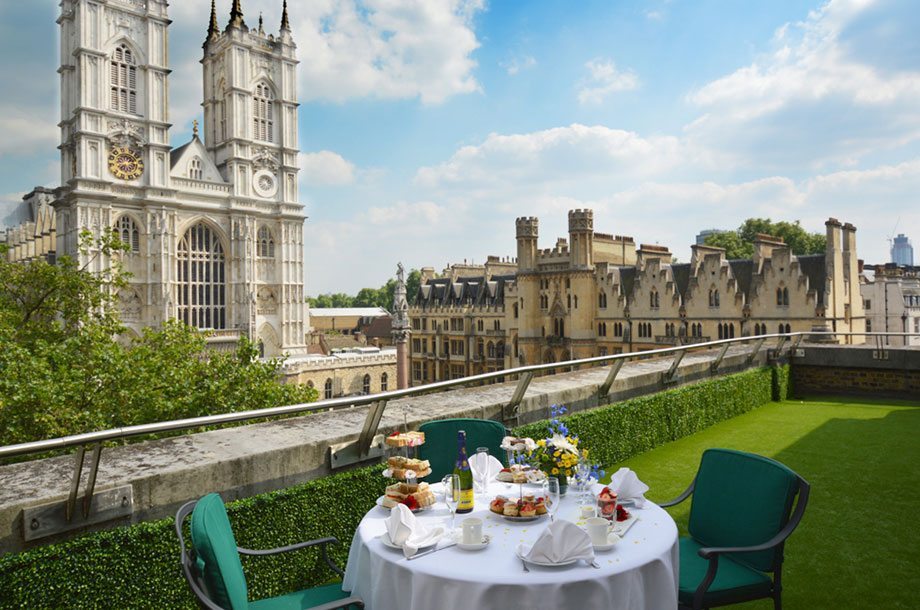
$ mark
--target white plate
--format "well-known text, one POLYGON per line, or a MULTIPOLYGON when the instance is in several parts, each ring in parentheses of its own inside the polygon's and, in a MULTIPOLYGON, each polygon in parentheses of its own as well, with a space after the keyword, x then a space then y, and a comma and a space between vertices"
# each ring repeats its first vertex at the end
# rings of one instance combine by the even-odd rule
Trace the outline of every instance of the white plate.
POLYGON ((512 522, 528 522, 535 521, 544 517, 548 515, 548 512, 543 514, 537 514, 531 517, 521 516, 511 516, 502 514, 501 517, 506 520, 512 522))
POLYGON ((518 549, 516 552, 518 558, 530 564, 545 567, 561 567, 571 565, 578 561, 578 559, 572 559, 557 563, 535 561, 527 558, 522 555, 518 549))
MULTIPOLYGON (((383 500, 386 496, 380 496, 376 501, 376 505, 384 510, 389 511, 393 509, 383 505, 383 500)), ((429 506, 425 507, 421 507, 416 509, 410 509, 411 512, 416 513, 421 512, 431 507, 429 506)))
MULTIPOLYGON (((402 547, 393 543, 390 538, 388 533, 384 533, 377 537, 383 544, 389 548, 402 551, 403 549, 402 547)), ((427 549, 432 547, 439 543, 441 539, 439 539, 431 544, 427 546, 418 548, 420 553, 423 549, 427 549)))
POLYGON ((490 542, 491 538, 489 535, 483 534, 482 542, 478 543, 470 544, 463 543, 462 536, 458 536, 455 540, 456 540, 456 546, 462 550, 471 551, 476 551, 481 550, 487 547, 490 542))
POLYGON ((614 522, 612 527, 611 532, 616 534, 622 538, 627 532, 639 519, 635 514, 631 514, 629 518, 624 521, 620 522, 614 522))

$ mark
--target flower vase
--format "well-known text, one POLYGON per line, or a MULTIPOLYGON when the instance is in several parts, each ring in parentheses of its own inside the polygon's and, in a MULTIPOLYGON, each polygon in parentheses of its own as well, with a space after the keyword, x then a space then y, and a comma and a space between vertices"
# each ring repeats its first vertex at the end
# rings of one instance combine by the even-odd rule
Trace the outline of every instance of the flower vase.
POLYGON ((568 486, 568 481, 566 475, 561 475, 561 474, 557 476, 559 483, 559 489, 560 497, 565 496, 567 492, 568 486))

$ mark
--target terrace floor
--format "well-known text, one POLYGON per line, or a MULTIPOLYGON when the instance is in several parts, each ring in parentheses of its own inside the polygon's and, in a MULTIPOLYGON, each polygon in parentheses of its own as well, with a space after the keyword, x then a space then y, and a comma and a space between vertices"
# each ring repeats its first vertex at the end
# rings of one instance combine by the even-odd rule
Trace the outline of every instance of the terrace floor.
MULTIPOLYGON (((651 488, 647 496, 654 501, 665 501, 677 496, 691 482, 703 451, 710 447, 734 448, 769 456, 792 468, 812 484, 812 494, 802 523, 787 543, 783 576, 785 609, 852 608, 916 608, 920 577, 920 401, 817 398, 770 404, 690 436, 635 457, 608 469, 608 473, 623 465, 632 468, 651 488)), ((685 535, 690 500, 669 510, 685 535)), ((773 608, 770 599, 732 607, 755 610, 773 608)))

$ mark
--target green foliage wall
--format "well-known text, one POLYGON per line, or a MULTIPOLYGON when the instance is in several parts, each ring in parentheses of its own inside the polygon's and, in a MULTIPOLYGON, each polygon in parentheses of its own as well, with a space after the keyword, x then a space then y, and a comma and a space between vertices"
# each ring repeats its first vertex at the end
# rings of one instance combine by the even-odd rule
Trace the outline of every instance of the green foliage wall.
MULTIPOLYGON (((579 436, 581 446, 589 448, 591 460, 606 466, 614 464, 668 442, 687 436, 723 420, 729 419, 763 405, 773 398, 773 368, 762 368, 637 398, 560 418, 568 427, 570 432, 579 436)), ((547 431, 547 421, 541 421, 515 429, 517 435, 543 438, 547 431)))
MULTIPOLYGON (((172 519, 162 520, 91 534, 66 542, 0 558, 0 608, 194 608, 193 600, 178 565, 179 550, 172 519)), ((788 384, 788 368, 764 368, 699 383, 565 417, 564 421, 591 451, 592 458, 607 466, 763 405, 783 393, 788 384)), ((333 475, 284 490, 229 503, 228 509, 239 547, 270 548, 332 534, 342 543, 331 554, 338 565, 345 566, 348 547, 358 523, 383 491, 382 465, 333 475)), ((306 550, 270 558, 242 558, 252 598, 264 598, 326 582, 334 575, 323 565, 317 551, 306 550)), ((544 421, 516 428, 515 434, 543 437, 548 423, 544 421)))
MULTIPOLYGON (((0 557, 0 608, 58 609, 65 608, 197 608, 179 567, 179 548, 172 518, 90 534, 74 540, 0 557)), ((239 546, 256 549, 269 548, 332 535, 342 543, 330 549, 330 555, 337 565, 344 567, 350 542, 359 522, 383 491, 382 465, 338 474, 283 490, 228 503, 228 511, 239 546)), ((256 598, 269 597, 324 583, 336 577, 323 562, 317 549, 307 549, 273 557, 246 557, 242 559, 251 597, 256 598)))

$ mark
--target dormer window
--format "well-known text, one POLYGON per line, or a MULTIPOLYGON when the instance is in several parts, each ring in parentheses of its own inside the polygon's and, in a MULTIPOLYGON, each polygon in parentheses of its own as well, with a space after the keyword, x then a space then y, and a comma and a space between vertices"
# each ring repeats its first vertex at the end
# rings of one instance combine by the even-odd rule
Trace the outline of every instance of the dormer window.
POLYGON ((273 103, 274 97, 271 88, 266 83, 261 83, 256 86, 253 99, 253 139, 269 142, 273 142, 273 103))
POLYGON ((127 45, 121 44, 114 51, 110 64, 110 105, 112 110, 124 113, 137 114, 137 69, 134 54, 127 45))

